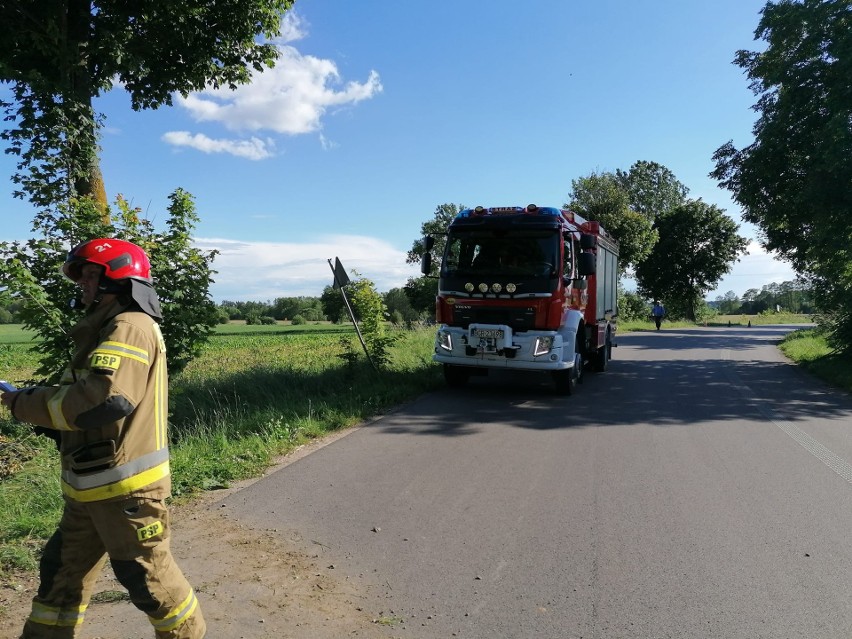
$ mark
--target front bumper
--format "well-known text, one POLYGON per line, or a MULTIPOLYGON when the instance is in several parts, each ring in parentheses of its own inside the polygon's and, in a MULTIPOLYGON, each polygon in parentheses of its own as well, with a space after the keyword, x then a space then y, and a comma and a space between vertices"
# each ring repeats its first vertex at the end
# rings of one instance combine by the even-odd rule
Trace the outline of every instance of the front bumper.
POLYGON ((563 336, 555 331, 527 331, 516 333, 507 325, 472 324, 467 328, 442 325, 436 335, 433 361, 446 364, 484 368, 494 368, 547 371, 558 371, 571 369, 574 365, 573 340, 569 352, 565 352, 563 336))

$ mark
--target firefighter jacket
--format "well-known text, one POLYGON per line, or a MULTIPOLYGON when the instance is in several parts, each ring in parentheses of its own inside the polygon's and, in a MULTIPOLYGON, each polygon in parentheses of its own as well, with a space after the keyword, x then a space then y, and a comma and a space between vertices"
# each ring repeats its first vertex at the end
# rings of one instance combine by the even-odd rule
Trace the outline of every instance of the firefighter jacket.
POLYGON ((167 434, 167 415, 168 397, 165 344, 158 324, 146 314, 115 299, 103 301, 70 331, 76 347, 71 364, 64 372, 58 386, 28 388, 17 395, 12 406, 13 416, 17 419, 60 432, 61 483, 65 497, 80 503, 124 498, 129 496, 162 499, 169 496, 171 486, 167 434))

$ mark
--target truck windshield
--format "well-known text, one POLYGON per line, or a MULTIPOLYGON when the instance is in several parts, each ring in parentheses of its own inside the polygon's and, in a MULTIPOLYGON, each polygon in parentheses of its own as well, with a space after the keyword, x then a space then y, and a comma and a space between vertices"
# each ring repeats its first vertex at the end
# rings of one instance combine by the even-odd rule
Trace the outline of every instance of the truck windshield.
POLYGON ((448 238, 442 266, 441 274, 448 277, 479 274, 531 277, 550 277, 557 274, 560 261, 559 254, 559 235, 551 231, 514 231, 510 234, 494 231, 476 230, 455 233, 451 232, 448 238))

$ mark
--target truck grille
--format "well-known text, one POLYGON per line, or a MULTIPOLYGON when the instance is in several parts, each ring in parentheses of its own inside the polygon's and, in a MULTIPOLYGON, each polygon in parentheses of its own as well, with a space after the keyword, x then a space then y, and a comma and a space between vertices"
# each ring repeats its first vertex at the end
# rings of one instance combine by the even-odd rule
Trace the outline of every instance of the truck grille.
POLYGON ((535 307, 481 307, 460 305, 454 308, 454 324, 466 327, 473 323, 508 325, 515 331, 531 330, 535 328, 535 307))

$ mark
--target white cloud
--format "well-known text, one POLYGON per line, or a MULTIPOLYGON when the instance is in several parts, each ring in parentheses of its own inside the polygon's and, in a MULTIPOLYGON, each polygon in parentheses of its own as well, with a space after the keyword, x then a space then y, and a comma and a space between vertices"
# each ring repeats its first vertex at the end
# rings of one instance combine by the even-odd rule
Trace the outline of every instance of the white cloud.
POLYGON ((330 150, 337 147, 338 145, 337 143, 327 138, 324 134, 320 133, 319 137, 321 145, 324 150, 330 150))
POLYGON ((197 238, 194 245, 205 251, 216 249, 219 253, 211 266, 217 271, 210 291, 216 302, 225 300, 240 301, 256 300, 265 301, 280 297, 303 296, 319 296, 325 287, 332 283, 332 274, 327 260, 338 257, 348 272, 357 271, 360 275, 373 281, 380 292, 403 286, 409 278, 419 276, 419 265, 405 263, 406 253, 377 238, 362 236, 327 236, 308 243, 268 242, 253 242, 213 238, 197 238))
POLYGON ((214 139, 199 133, 193 134, 187 131, 174 131, 165 133, 162 137, 163 141, 175 146, 192 148, 207 153, 225 153, 252 160, 261 160, 273 156, 274 143, 271 139, 263 140, 253 136, 247 140, 214 139))
POLYGON ((383 90, 378 73, 371 71, 366 82, 351 81, 343 85, 336 65, 333 61, 302 54, 292 46, 278 45, 281 54, 275 66, 254 75, 253 81, 234 90, 210 88, 178 100, 196 122, 216 122, 233 131, 253 131, 266 130, 287 135, 294 135, 315 132, 321 129, 321 120, 329 108, 352 105, 375 96, 383 90))
POLYGON ((290 10, 283 15, 280 25, 280 35, 270 41, 275 43, 284 44, 303 39, 307 34, 307 26, 305 22, 295 10, 290 10))
MULTIPOLYGON (((282 16, 279 35, 269 41, 278 48, 280 55, 274 67, 253 74, 251 83, 239 86, 234 90, 208 88, 185 97, 175 96, 176 102, 188 111, 192 119, 199 123, 216 123, 233 132, 253 132, 264 131, 293 136, 321 131, 323 118, 330 109, 350 106, 371 98, 384 91, 378 73, 372 70, 364 82, 351 81, 343 83, 337 65, 330 60, 302 54, 290 44, 307 36, 307 24, 299 14, 292 10, 282 16)), ((202 134, 174 130, 162 137, 170 144, 192 148, 208 153, 226 153, 253 160, 267 159, 273 155, 273 141, 252 137, 247 140, 215 139, 202 134)), ((320 143, 326 151, 338 145, 320 133, 320 143)))

